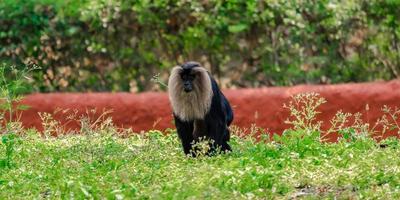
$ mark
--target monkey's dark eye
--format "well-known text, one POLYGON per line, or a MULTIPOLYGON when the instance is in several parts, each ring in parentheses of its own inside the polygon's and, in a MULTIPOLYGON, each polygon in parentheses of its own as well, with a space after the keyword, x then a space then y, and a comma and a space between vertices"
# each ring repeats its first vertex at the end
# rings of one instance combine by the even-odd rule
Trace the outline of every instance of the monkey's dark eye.
POLYGON ((181 74, 181 79, 185 81, 191 81, 195 79, 195 74, 188 74, 185 73, 181 74))

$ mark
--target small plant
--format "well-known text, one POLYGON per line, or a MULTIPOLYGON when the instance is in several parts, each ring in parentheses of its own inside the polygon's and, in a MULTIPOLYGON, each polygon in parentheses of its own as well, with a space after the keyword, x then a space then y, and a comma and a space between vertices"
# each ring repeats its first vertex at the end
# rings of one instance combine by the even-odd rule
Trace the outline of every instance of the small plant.
POLYGON ((24 132, 21 123, 16 119, 18 119, 16 111, 21 110, 27 109, 27 106, 18 104, 19 105, 15 105, 24 97, 20 94, 24 91, 26 85, 24 79, 28 79, 28 74, 33 70, 38 69, 37 65, 32 65, 29 67, 22 70, 18 70, 15 66, 8 66, 3 63, 0 67, 0 120, 1 142, 5 147, 5 158, 0 158, 0 167, 6 167, 10 168, 12 165, 12 159, 15 147, 16 142, 18 139, 17 133, 24 132))
POLYGON ((251 124, 250 128, 242 128, 238 126, 234 125, 232 125, 229 127, 231 134, 239 137, 248 139, 250 141, 257 142, 265 141, 263 142, 268 142, 270 141, 269 132, 268 130, 258 126, 255 124, 251 124))
POLYGON ((317 93, 302 93, 300 94, 294 95, 288 105, 285 104, 282 106, 290 111, 290 117, 284 122, 291 125, 292 125, 294 130, 305 130, 309 132, 321 131, 320 129, 323 121, 316 121, 316 117, 320 112, 316 111, 318 107, 327 101, 317 93))
MULTIPOLYGON (((317 115, 321 113, 317 111, 318 107, 327 102, 326 100, 317 93, 303 93, 301 94, 294 95, 288 105, 284 104, 284 108, 288 109, 290 113, 290 117, 284 122, 293 126, 293 130, 286 130, 284 134, 290 134, 302 138, 307 135, 312 135, 319 138, 321 141, 330 134, 337 133, 342 136, 345 140, 352 141, 363 138, 371 137, 376 131, 378 125, 383 125, 383 133, 387 130, 392 130, 396 129, 400 130, 397 119, 400 114, 399 110, 395 107, 394 111, 386 106, 383 108, 384 116, 376 122, 374 126, 372 126, 368 123, 363 121, 361 113, 347 113, 339 110, 330 121, 330 128, 327 130, 322 130, 321 127, 323 123, 322 121, 317 121, 317 115)), ((367 105, 365 110, 369 111, 369 106, 367 105)))
POLYGON ((205 138, 199 138, 201 139, 194 144, 193 145, 193 149, 191 151, 192 155, 199 158, 204 157, 210 154, 211 146, 213 145, 214 141, 210 140, 208 140, 205 138))
POLYGON ((26 88, 26 84, 25 79, 29 79, 28 74, 29 76, 30 72, 39 68, 36 64, 30 64, 28 67, 21 70, 18 69, 14 66, 8 66, 4 64, 0 66, 0 111, 1 121, 0 125, 5 125, 3 129, 2 142, 6 147, 6 155, 5 162, 6 166, 11 167, 11 157, 14 150, 15 142, 17 138, 16 133, 22 132, 22 128, 21 123, 18 122, 18 117, 16 112, 20 110, 26 110, 28 107, 24 105, 18 104, 23 98, 22 94, 26 88), (6 80, 6 76, 8 77, 6 80))
POLYGON ((400 113, 400 109, 396 107, 394 108, 389 107, 385 105, 382 109, 384 115, 376 122, 383 126, 382 133, 383 134, 388 131, 393 131, 397 130, 397 133, 400 137, 400 126, 399 121, 400 113))
POLYGON ((25 79, 29 79, 28 75, 30 72, 40 68, 34 64, 29 65, 28 67, 21 70, 18 69, 14 66, 8 66, 4 64, 0 66, 0 106, 1 118, 6 125, 8 121, 9 122, 13 122, 17 121, 12 117, 17 114, 15 112, 19 110, 24 110, 28 108, 27 106, 23 105, 15 105, 22 100, 23 96, 22 94, 26 88, 25 79))
POLYGON ((12 167, 12 160, 13 154, 15 150, 15 145, 18 140, 18 138, 16 134, 12 133, 6 133, 8 134, 3 134, 1 138, 1 144, 5 145, 5 158, 0 158, 0 169, 5 167, 10 168, 12 167))
POLYGON ((108 132, 128 133, 130 131, 127 129, 119 129, 114 126, 112 119, 109 115, 112 113, 112 110, 107 110, 103 109, 100 113, 97 109, 87 109, 85 113, 79 113, 79 110, 63 109, 58 108, 52 113, 43 112, 38 113, 40 118, 41 118, 43 130, 43 134, 46 138, 54 136, 58 136, 65 135, 77 132, 86 135, 90 135, 101 132, 101 133, 108 132), (73 130, 65 128, 70 124, 75 124, 81 128, 78 130, 73 130))
POLYGON ((326 132, 325 136, 326 136, 332 133, 337 133, 343 137, 343 139, 353 141, 357 139, 366 138, 372 136, 375 130, 376 126, 370 127, 370 124, 363 121, 362 118, 362 114, 358 112, 353 114, 351 113, 345 113, 340 110, 341 111, 338 111, 334 117, 330 120, 331 126, 326 132))
POLYGON ((160 74, 158 73, 159 74, 155 74, 151 79, 151 81, 160 85, 166 88, 168 88, 168 85, 161 81, 160 78, 160 74))

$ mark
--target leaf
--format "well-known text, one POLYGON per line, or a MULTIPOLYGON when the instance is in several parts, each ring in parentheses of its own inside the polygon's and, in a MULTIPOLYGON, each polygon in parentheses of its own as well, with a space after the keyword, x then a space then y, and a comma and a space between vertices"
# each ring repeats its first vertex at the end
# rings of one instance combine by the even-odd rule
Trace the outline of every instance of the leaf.
POLYGON ((243 31, 247 29, 247 25, 245 24, 239 24, 235 25, 232 25, 228 27, 228 31, 232 33, 238 33, 243 31))
POLYGON ((2 143, 5 144, 7 143, 9 139, 8 139, 7 135, 3 135, 2 138, 2 143))
POLYGON ((21 110, 27 110, 31 107, 28 105, 24 105, 20 104, 22 105, 18 105, 16 109, 21 110))
POLYGON ((274 134, 273 136, 273 140, 277 142, 283 141, 282 140, 282 136, 278 135, 279 134, 274 134))
MULTIPOLYGON (((7 167, 7 163, 5 159, 0 159, 0 169, 5 168, 7 167)), ((0 181, 0 186, 2 183, 0 179, 0 181)))
POLYGON ((392 125, 389 130, 392 131, 398 128, 397 127, 396 125, 392 125))
POLYGON ((0 110, 8 110, 11 106, 11 104, 7 103, 3 103, 1 104, 0 105, 0 110))

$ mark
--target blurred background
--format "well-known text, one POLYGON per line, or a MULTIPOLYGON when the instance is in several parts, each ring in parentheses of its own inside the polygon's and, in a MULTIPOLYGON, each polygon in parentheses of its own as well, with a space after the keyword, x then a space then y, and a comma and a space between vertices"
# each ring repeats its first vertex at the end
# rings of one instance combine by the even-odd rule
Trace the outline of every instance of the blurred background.
POLYGON ((361 82, 394 79, 400 77, 400 0, 266 0, 262 1, 250 0, 227 1, 223 0, 203 0, 197 1, 181 0, 2 0, 0 4, 0 65, 13 65, 19 68, 29 67, 33 62, 42 68, 34 71, 30 83, 29 92, 60 92, 121 91, 134 92, 166 90, 150 80, 153 76, 159 74, 161 81, 166 82, 171 68, 175 65, 190 60, 199 61, 212 72, 223 88, 232 88, 274 86, 287 86, 299 84, 329 84, 347 82, 361 82))

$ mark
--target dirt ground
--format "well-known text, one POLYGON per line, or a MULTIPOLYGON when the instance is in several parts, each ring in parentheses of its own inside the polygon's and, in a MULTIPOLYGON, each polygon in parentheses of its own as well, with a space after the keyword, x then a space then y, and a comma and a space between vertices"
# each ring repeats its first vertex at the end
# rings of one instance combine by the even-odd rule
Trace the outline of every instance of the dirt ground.
MULTIPOLYGON (((233 124, 244 128, 249 127, 253 124, 267 129, 272 133, 280 133, 289 126, 284 123, 288 116, 288 111, 283 108, 283 104, 288 102, 293 94, 307 92, 316 92, 326 99, 327 103, 321 106, 319 110, 322 114, 317 119, 325 121, 323 128, 329 128, 329 121, 335 114, 339 110, 352 113, 361 112, 365 121, 372 124, 382 115, 381 108, 385 105, 395 107, 400 107, 400 80, 382 82, 330 85, 302 85, 291 87, 275 87, 256 89, 225 90, 224 93, 231 103, 235 116, 233 124)), ((76 112, 81 115, 95 108, 98 114, 88 113, 95 118, 104 109, 113 111, 110 115, 117 126, 126 128, 130 127, 137 132, 153 129, 163 130, 167 128, 174 128, 169 101, 166 93, 147 92, 139 94, 123 93, 66 93, 32 94, 25 97, 21 104, 29 105, 30 109, 22 113, 21 119, 25 127, 35 127, 42 130, 41 120, 37 112, 45 112, 52 113, 58 109, 64 110, 68 109, 68 112, 58 111, 55 115, 57 119, 66 122, 68 113, 76 112)), ((68 123, 65 128, 77 128, 78 124, 68 123)))

